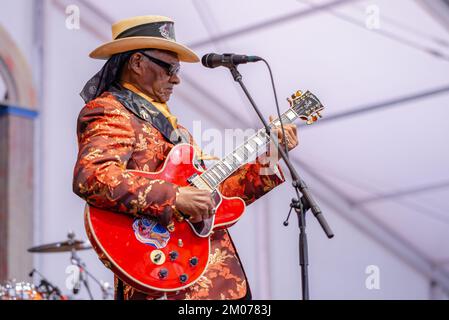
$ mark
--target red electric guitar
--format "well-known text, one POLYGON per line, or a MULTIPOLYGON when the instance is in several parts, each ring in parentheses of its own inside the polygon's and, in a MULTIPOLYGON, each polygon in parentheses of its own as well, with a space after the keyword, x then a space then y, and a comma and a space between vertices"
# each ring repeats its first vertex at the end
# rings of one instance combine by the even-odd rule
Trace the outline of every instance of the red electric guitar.
MULTIPOLYGON (((265 151, 269 139, 264 129, 260 129, 230 154, 205 171, 194 165, 195 153, 194 148, 188 144, 179 144, 173 147, 167 157, 162 170, 155 172, 129 171, 133 174, 166 181, 182 186, 192 185, 210 191, 216 206, 216 215, 196 225, 185 219, 176 219, 172 225, 166 228, 150 218, 134 218, 125 214, 118 214, 87 205, 85 212, 85 225, 88 236, 101 261, 125 282, 143 292, 149 292, 153 290, 169 292, 184 289, 195 283, 203 274, 207 268, 210 248, 210 234, 215 229, 230 227, 240 219, 245 209, 245 202, 237 197, 229 198, 220 194, 217 186, 239 168, 265 151)), ((321 117, 319 113, 324 108, 318 99, 310 92, 303 94, 298 91, 289 101, 290 109, 282 115, 283 124, 292 123, 299 117, 311 124, 321 117)), ((278 118, 270 123, 271 128, 281 126, 278 118)))

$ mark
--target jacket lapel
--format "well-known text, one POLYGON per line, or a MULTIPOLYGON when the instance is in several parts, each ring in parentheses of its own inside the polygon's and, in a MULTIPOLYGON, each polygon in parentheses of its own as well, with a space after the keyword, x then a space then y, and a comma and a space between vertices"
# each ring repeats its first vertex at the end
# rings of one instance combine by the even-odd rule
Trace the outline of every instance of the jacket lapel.
POLYGON ((165 116, 152 104, 148 101, 137 94, 129 90, 118 85, 114 85, 108 91, 124 106, 130 111, 138 117, 154 126, 167 140, 174 144, 184 142, 185 138, 177 132, 165 116))

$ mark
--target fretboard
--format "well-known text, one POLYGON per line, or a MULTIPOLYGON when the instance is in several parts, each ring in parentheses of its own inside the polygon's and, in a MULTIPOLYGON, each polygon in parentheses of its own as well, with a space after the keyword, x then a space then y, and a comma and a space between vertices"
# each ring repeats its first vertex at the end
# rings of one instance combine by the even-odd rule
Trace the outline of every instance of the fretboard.
MULTIPOLYGON (((252 159, 254 159, 266 150, 266 146, 269 141, 269 137, 266 133, 265 128, 258 130, 258 131, 232 152, 209 168, 209 169, 202 173, 200 177, 208 184, 211 189, 215 189, 222 182, 231 175, 238 169, 249 162, 252 159)), ((285 124, 293 123, 299 116, 291 109, 290 109, 281 115, 282 123, 285 124)), ((280 126, 280 121, 277 119, 270 123, 270 129, 280 126)))

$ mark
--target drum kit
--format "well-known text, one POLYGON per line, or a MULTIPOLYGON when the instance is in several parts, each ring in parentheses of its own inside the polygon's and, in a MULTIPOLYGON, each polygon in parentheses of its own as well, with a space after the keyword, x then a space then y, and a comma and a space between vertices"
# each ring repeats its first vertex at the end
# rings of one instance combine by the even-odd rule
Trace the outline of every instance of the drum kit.
MULTIPOLYGON (((91 245, 84 241, 75 239, 75 234, 69 231, 67 240, 28 248, 28 252, 33 253, 57 253, 70 252, 70 258, 71 264, 74 268, 75 272, 70 283, 70 288, 75 296, 78 294, 82 285, 86 288, 89 298, 93 300, 94 298, 90 289, 88 280, 91 279, 100 287, 103 299, 109 299, 113 293, 113 289, 108 282, 100 281, 91 274, 86 268, 86 266, 77 253, 79 251, 92 249, 91 245)), ((11 280, 0 284, 0 300, 71 300, 76 298, 72 296, 62 294, 60 289, 48 281, 38 270, 34 269, 29 273, 30 278, 39 277, 39 282, 38 286, 30 282, 11 280)))

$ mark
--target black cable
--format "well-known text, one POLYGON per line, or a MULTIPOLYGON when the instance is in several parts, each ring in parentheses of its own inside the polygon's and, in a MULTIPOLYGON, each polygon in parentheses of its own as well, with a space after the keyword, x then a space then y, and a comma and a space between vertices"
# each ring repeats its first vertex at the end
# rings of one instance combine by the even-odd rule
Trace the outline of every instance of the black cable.
POLYGON ((271 82, 275 100, 277 113, 280 122, 282 134, 284 138, 284 145, 285 151, 287 158, 289 158, 288 151, 288 147, 286 141, 287 141, 287 137, 286 137, 283 123, 280 111, 280 109, 278 101, 277 93, 275 85, 274 79, 271 68, 268 62, 264 59, 261 60, 266 64, 266 65, 269 71, 271 82))

